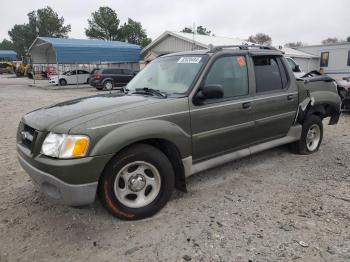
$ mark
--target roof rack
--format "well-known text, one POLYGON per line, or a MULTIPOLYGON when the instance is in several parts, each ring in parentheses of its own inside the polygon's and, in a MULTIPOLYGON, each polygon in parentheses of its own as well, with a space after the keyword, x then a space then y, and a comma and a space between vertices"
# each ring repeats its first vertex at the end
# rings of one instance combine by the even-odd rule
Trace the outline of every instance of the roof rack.
POLYGON ((209 44, 209 48, 210 52, 216 52, 220 51, 224 49, 236 48, 242 50, 257 49, 270 50, 279 51, 275 47, 259 45, 250 45, 246 44, 238 45, 227 45, 215 46, 211 44, 209 44))

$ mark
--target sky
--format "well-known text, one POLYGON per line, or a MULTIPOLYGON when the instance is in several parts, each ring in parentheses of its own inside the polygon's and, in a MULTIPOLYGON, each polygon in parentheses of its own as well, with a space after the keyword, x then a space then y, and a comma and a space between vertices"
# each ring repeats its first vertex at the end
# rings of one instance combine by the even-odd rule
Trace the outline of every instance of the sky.
POLYGON ((4 38, 9 39, 7 32, 16 24, 22 24, 28 21, 26 14, 33 10, 49 6, 53 8, 59 15, 64 17, 66 24, 71 24, 70 38, 86 38, 84 30, 87 26, 87 19, 101 6, 109 6, 116 11, 122 23, 126 22, 128 17, 141 22, 150 37, 154 39, 167 30, 174 31, 179 31, 186 27, 202 25, 209 29, 217 36, 236 37, 246 40, 250 35, 261 32, 271 36, 274 45, 282 45, 288 42, 301 41, 308 44, 319 44, 324 38, 333 37, 345 39, 350 35, 350 20, 349 16, 350 6, 350 0, 265 0, 186 0, 123 0, 104 1, 88 0, 81 1, 65 0, 44 1, 42 0, 18 1, 0 0, 1 13, 0 18, 0 41, 4 38))

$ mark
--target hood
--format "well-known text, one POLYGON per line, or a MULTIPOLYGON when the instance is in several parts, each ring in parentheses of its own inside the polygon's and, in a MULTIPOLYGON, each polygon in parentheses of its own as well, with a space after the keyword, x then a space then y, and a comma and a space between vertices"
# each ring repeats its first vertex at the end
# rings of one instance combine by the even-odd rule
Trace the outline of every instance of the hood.
POLYGON ((136 95, 126 95, 118 93, 111 93, 109 94, 105 94, 81 98, 72 100, 41 108, 26 114, 23 118, 23 122, 35 129, 41 131, 50 131, 56 126, 65 122, 84 117, 84 121, 98 117, 99 113, 103 112, 110 113, 121 111, 147 104, 160 102, 162 99, 147 97, 136 95))

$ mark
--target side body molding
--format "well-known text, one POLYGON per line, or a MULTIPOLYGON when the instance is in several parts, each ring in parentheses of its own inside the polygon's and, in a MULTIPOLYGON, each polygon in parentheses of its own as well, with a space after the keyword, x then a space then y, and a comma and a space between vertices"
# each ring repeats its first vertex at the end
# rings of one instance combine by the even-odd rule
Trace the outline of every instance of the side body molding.
POLYGON ((218 156, 214 158, 197 163, 193 164, 192 160, 192 156, 182 159, 185 171, 185 176, 187 177, 197 173, 220 165, 234 160, 249 156, 250 155, 269 149, 279 146, 297 141, 301 138, 302 126, 300 125, 296 125, 291 127, 288 133, 285 137, 280 138, 260 144, 251 146, 246 148, 223 155, 218 156))

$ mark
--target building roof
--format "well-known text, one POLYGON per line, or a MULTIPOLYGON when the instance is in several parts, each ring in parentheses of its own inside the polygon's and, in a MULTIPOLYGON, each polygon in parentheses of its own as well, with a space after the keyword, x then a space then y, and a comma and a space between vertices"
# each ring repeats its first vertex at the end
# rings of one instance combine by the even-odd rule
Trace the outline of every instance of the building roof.
POLYGON ((314 55, 298 50, 297 50, 293 48, 284 47, 280 50, 287 56, 289 56, 293 58, 317 58, 319 57, 314 55))
MULTIPOLYGON (((227 45, 231 45, 254 44, 241 38, 233 37, 212 36, 196 34, 180 32, 170 31, 166 31, 153 41, 141 51, 142 55, 170 35, 188 42, 193 43, 198 46, 205 48, 208 48, 210 44, 214 46, 227 45)), ((297 50, 290 48, 282 48, 282 50, 285 54, 287 56, 302 58, 317 58, 316 56, 297 50)))
POLYGON ((5 58, 15 60, 17 57, 17 53, 15 51, 11 50, 0 50, 0 59, 3 58, 1 59, 5 58))
POLYGON ((302 48, 301 49, 303 48, 316 47, 326 47, 339 46, 343 46, 350 45, 350 42, 340 42, 336 43, 322 44, 310 45, 306 45, 298 48, 302 48))
POLYGON ((33 63, 78 63, 101 62, 138 62, 140 59, 140 46, 123 42, 117 41, 92 40, 82 39, 69 39, 61 38, 37 37, 30 47, 28 53, 30 53, 32 57, 33 63))
POLYGON ((180 32, 170 31, 165 31, 165 32, 153 41, 143 49, 142 49, 141 53, 144 53, 150 49, 170 35, 188 42, 193 43, 198 46, 205 48, 208 48, 210 44, 215 45, 213 46, 222 45, 240 45, 246 43, 250 44, 250 43, 244 40, 239 38, 235 38, 216 36, 212 36, 196 34, 180 32))

